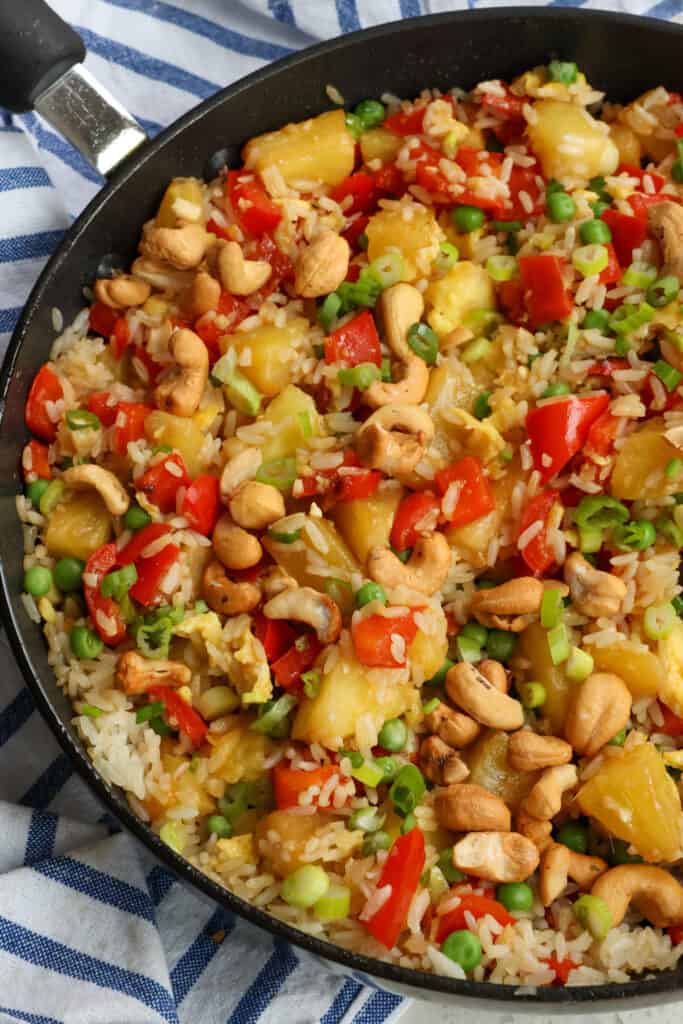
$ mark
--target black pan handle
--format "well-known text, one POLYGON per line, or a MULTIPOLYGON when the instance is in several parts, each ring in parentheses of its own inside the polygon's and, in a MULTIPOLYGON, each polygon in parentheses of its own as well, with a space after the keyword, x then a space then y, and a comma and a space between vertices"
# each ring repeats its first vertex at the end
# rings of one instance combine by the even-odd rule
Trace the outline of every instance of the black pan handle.
POLYGON ((81 39, 43 0, 0 0, 0 104, 17 114, 34 108, 61 134, 65 136, 102 175, 109 175, 135 150, 146 141, 146 135, 134 118, 102 87, 84 67, 85 48, 81 39))

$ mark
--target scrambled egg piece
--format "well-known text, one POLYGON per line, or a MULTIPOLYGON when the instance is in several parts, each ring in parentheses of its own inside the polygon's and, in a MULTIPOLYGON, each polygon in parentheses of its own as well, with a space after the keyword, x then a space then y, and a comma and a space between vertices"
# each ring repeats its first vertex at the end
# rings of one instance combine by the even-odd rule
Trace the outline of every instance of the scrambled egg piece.
POLYGON ((245 833, 247 834, 224 839, 218 839, 216 843, 216 848, 219 852, 222 859, 228 860, 233 859, 237 859, 254 864, 257 862, 257 856, 254 845, 252 833, 245 833))
POLYGON ((462 409, 451 409, 450 414, 450 419, 455 422, 455 427, 457 431, 457 439, 467 453, 477 456, 486 464, 496 458, 506 446, 505 440, 498 430, 486 420, 479 420, 469 413, 462 409))
POLYGON ((207 654, 211 674, 227 674, 231 684, 240 695, 243 704, 260 704, 270 699, 273 691, 268 662, 261 642, 251 633, 249 616, 243 615, 231 620, 223 629, 218 615, 214 612, 206 612, 186 619, 176 627, 175 633, 179 636, 192 639, 196 644, 196 637, 203 644, 207 654))

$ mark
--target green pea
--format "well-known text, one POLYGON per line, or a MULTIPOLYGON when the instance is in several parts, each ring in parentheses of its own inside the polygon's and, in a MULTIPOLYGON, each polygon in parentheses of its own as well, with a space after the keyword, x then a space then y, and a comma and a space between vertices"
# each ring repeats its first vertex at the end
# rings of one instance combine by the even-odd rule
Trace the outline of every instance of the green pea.
POLYGON ((573 910, 578 922, 598 941, 602 941, 614 925, 612 913, 607 903, 600 898, 589 894, 583 894, 573 905, 573 910))
POLYGON ((38 479, 28 484, 26 491, 26 495, 36 509, 38 508, 40 503, 40 499, 47 489, 49 485, 49 481, 44 479, 38 479))
POLYGON ((468 973, 478 966, 482 958, 482 948, 479 938, 468 930, 459 930, 451 933, 442 944, 440 952, 459 965, 468 973))
POLYGON ((486 391, 478 395, 473 406, 473 414, 478 420, 482 420, 490 416, 492 411, 488 400, 491 394, 491 391, 486 391))
POLYGON ((330 884, 329 877, 324 869, 317 865, 308 864, 301 867, 288 876, 282 884, 281 893, 282 898, 290 905, 304 909, 311 907, 326 894, 330 884))
POLYGON ((606 223, 598 218, 582 223, 579 229, 579 235, 583 244, 588 245, 598 244, 603 245, 609 243, 612 238, 610 229, 606 223))
POLYGON ((24 591, 34 597, 41 597, 45 595, 50 591, 53 582, 51 570, 42 566, 34 566, 25 571, 24 577, 23 586, 24 591))
POLYGON ((91 660, 97 657, 102 651, 104 646, 103 642, 95 632, 87 627, 82 625, 77 625, 73 627, 70 636, 70 645, 72 653, 79 659, 91 660))
POLYGON ((378 811, 376 807, 362 807, 356 809, 348 818, 346 824, 347 829, 351 831, 358 830, 368 833, 372 833, 378 831, 383 823, 385 816, 378 811))
POLYGON ((531 886, 524 882, 513 883, 504 883, 497 886, 496 893, 496 898, 508 911, 528 911, 532 908, 534 896, 531 886))
POLYGON ((491 629, 488 633, 486 644, 487 652, 490 658, 505 663, 511 658, 515 650, 517 643, 517 635, 511 632, 495 629, 491 629))
POLYGON ((470 622, 463 626, 458 635, 459 638, 470 640, 479 648, 483 647, 487 643, 489 632, 483 625, 475 622, 470 622))
POLYGON ((387 598, 383 586, 373 582, 367 582, 361 586, 355 595, 356 608, 361 608, 373 601, 381 601, 382 604, 387 604, 387 598))
POLYGON ((221 838, 228 838, 232 836, 233 831, 233 827, 230 821, 222 815, 216 814, 210 816, 207 821, 208 832, 214 834, 221 838))
POLYGON ((403 750, 408 739, 408 728, 401 719, 395 718, 386 721, 379 733, 378 738, 379 745, 385 749, 393 753, 403 750))
POLYGON ((365 99, 357 104, 353 112, 360 120, 364 128, 367 129, 378 126, 384 121, 385 115, 385 106, 380 102, 373 99, 365 99))
POLYGON ((608 327, 610 320, 610 315, 607 310, 601 309, 599 310, 590 310, 585 316, 580 327, 584 329, 597 329, 603 331, 608 327))
POLYGON ((571 393, 571 387, 567 382, 561 381, 556 381, 549 385, 544 391, 541 396, 541 398, 557 397, 558 396, 567 395, 571 393))
POLYGON ((452 210, 451 215, 453 222, 460 233, 469 233, 478 229, 484 224, 485 216, 482 210, 474 206, 462 205, 452 210))
POLYGON ((546 211, 550 220, 555 223, 562 223, 570 220, 575 216, 576 208, 574 201, 569 195, 561 191, 555 191, 548 196, 546 203, 546 211))
POLYGON ((587 827, 579 822, 574 821, 570 821, 561 826, 557 833, 557 842, 567 847, 574 852, 584 854, 587 852, 589 844, 589 833, 587 827))
POLYGON ((440 853, 437 861, 437 865, 449 884, 454 884, 463 881, 466 875, 453 866, 453 846, 443 849, 440 853))
POLYGON ((346 126, 355 139, 359 139, 365 129, 362 120, 355 114, 351 113, 347 113, 345 119, 346 126))
POLYGON ((77 590, 81 587, 82 579, 85 563, 80 559, 73 557, 66 557, 61 559, 56 563, 54 571, 54 579, 57 586, 62 593, 70 593, 77 590))
POLYGON ((578 68, 576 62, 571 62, 554 60, 549 63, 547 70, 549 80, 567 85, 573 84, 577 80, 578 74, 578 68))
POLYGON ((124 515, 124 525, 128 530, 136 531, 146 526, 152 521, 150 515, 142 508, 138 505, 132 504, 124 515))

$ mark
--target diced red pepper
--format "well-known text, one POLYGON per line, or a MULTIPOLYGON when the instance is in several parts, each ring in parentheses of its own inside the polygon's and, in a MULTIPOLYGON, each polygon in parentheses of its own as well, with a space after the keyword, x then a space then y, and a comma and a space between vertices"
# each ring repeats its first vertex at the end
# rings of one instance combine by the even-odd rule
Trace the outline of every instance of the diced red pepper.
POLYGON ((609 397, 605 392, 581 396, 571 396, 536 407, 527 414, 526 426, 535 467, 539 472, 543 483, 562 470, 569 461, 584 446, 590 427, 609 405, 609 397))
POLYGON ((198 476, 187 489, 181 505, 180 514, 189 520, 190 528, 207 537, 212 533, 219 514, 219 482, 217 477, 206 474, 198 476))
POLYGON ((438 514, 440 510, 440 502, 431 492, 413 492, 405 497, 398 506, 393 521, 390 537, 390 543, 395 550, 402 551, 413 547, 427 524, 429 530, 433 530, 438 520, 438 514))
POLYGON ((659 709, 663 718, 663 725, 657 725, 655 731, 673 737, 683 736, 683 718, 677 716, 664 702, 658 700, 659 709))
POLYGON ((343 205, 344 213, 348 216, 354 213, 361 212, 365 213, 372 209, 376 202, 375 180, 371 174, 362 171, 358 171, 344 179, 341 183, 333 188, 330 193, 330 197, 336 202, 343 205), (352 202, 347 205, 344 201, 351 196, 352 202))
POLYGON ((610 208, 602 212, 601 218, 608 226, 612 234, 612 242, 618 261, 623 268, 629 266, 633 259, 633 251, 641 246, 647 236, 647 220, 645 215, 631 216, 610 208))
POLYGON ((513 166, 508 182, 511 206, 504 206, 497 218, 502 221, 517 220, 525 221, 543 211, 545 203, 545 190, 538 185, 537 178, 540 173, 538 166, 526 167, 513 166), (520 197, 520 193, 526 193, 533 207, 529 210, 520 197))
POLYGON ((341 363, 345 366, 352 367, 364 363, 374 363, 378 368, 381 364, 381 344, 373 316, 367 309, 328 335, 325 341, 325 360, 329 363, 341 363))
POLYGON ((217 237, 227 241, 234 240, 234 239, 229 230, 217 222, 214 218, 210 218, 206 224, 206 230, 217 237))
POLYGON ((536 495, 525 508, 520 521, 519 536, 525 533, 527 529, 539 520, 544 526, 521 550, 522 559, 535 575, 543 575, 555 562, 555 551, 548 539, 548 523, 551 512, 555 505, 560 500, 559 491, 549 490, 536 495))
POLYGON ((621 163, 617 169, 617 174, 625 173, 638 180, 641 190, 643 189, 643 181, 646 175, 651 180, 655 193, 659 193, 662 189, 666 181, 664 176, 655 171, 649 171, 637 166, 624 163, 621 163))
POLYGON ((347 502, 371 497, 376 491, 382 478, 381 472, 376 470, 362 469, 355 469, 351 472, 337 475, 330 493, 330 500, 338 502, 347 502))
POLYGON ((118 553, 117 564, 125 565, 137 562, 141 557, 146 548, 161 537, 170 533, 173 529, 170 525, 163 523, 151 523, 136 532, 132 538, 118 553))
POLYGON ((242 299, 222 291, 215 311, 210 311, 197 319, 194 323, 192 328, 204 342, 207 347, 212 365, 220 356, 219 340, 223 335, 231 333, 252 311, 249 305, 242 299))
POLYGON ((301 635, 288 650, 271 664, 271 672, 278 686, 286 690, 292 690, 300 685, 302 673, 310 669, 315 662, 322 648, 321 644, 314 633, 309 633, 301 635))
MULTIPOLYGON (((133 364, 137 371, 136 363, 142 368, 142 372, 138 372, 138 375, 145 385, 151 388, 155 386, 157 379, 163 368, 161 364, 157 363, 152 357, 143 345, 134 345, 132 349, 133 364)), ((176 327, 179 321, 176 321, 176 327)))
POLYGON ((373 173, 375 187, 378 197, 389 195, 389 196, 398 197, 402 196, 407 190, 407 183, 401 172, 394 162, 385 165, 373 173))
POLYGON ((522 284, 525 290, 524 299, 529 318, 530 326, 534 329, 544 324, 563 319, 571 313, 573 306, 571 294, 565 287, 562 275, 562 261, 557 255, 545 254, 522 257, 518 260, 522 284))
POLYGON ((515 95, 505 86, 503 95, 497 92, 481 92, 481 106, 494 113, 498 116, 504 119, 520 120, 523 119, 523 109, 524 105, 527 101, 526 97, 520 97, 515 95))
POLYGON ((162 513, 169 513, 175 510, 176 504, 176 493, 180 487, 187 487, 191 481, 182 458, 179 454, 173 453, 166 456, 145 471, 136 481, 136 489, 144 493, 150 502, 156 505, 162 513), (177 472, 168 469, 170 465, 177 467, 177 472))
POLYGON ((276 228, 282 218, 282 210, 269 196, 262 184, 254 174, 243 171, 229 171, 227 178, 227 193, 236 219, 245 233, 255 238, 271 232, 276 228))
POLYGON ((488 514, 495 506, 494 496, 480 460, 473 456, 466 456, 435 474, 435 481, 440 494, 444 496, 452 484, 459 485, 459 491, 454 509, 446 516, 451 526, 458 527, 466 525, 488 514))
POLYGON ((29 393, 25 410, 25 421, 29 430, 43 441, 50 442, 54 441, 56 437, 58 424, 52 420, 47 411, 47 402, 54 403, 63 398, 63 389, 58 377, 49 366, 43 365, 33 380, 29 393))
POLYGON ((49 454, 48 447, 35 440, 31 440, 25 447, 22 456, 22 466, 24 470, 24 477, 26 481, 33 481, 37 479, 50 480, 52 477, 52 472, 49 460, 49 454))
POLYGON ((115 408, 114 427, 112 438, 112 448, 117 454, 126 455, 128 444, 139 440, 145 436, 144 426, 146 418, 153 410, 149 407, 141 403, 119 402, 115 408))
MULTIPOLYGON (((342 236, 353 249, 359 249, 358 241, 360 236, 364 233, 370 218, 366 215, 359 215, 350 223, 342 233, 342 236)), ((350 264, 349 268, 355 264, 350 264)))
POLYGON ((322 787, 333 775, 341 773, 338 766, 333 764, 323 765, 311 771, 293 768, 290 762, 281 760, 272 769, 273 792, 278 809, 285 810, 299 805, 299 796, 312 786, 322 787))
POLYGON ((683 942, 683 924, 669 926, 667 929, 667 933, 671 940, 672 945, 676 946, 683 942))
POLYGON ((167 573, 180 555, 180 548, 172 543, 168 543, 154 555, 137 559, 135 563, 138 576, 137 580, 129 590, 130 596, 146 607, 155 604, 161 596, 160 585, 167 573))
POLYGON ((271 274, 264 286, 248 298, 252 308, 264 301, 266 297, 280 286, 282 282, 294 280, 294 265, 288 255, 283 252, 269 235, 263 235, 256 242, 247 243, 246 250, 248 258, 262 260, 269 263, 271 267, 271 274))
POLYGON ((554 957, 541 959, 549 968, 555 972, 556 978, 554 984, 566 985, 570 972, 577 966, 571 958, 567 957, 561 960, 554 957))
POLYGON ((201 715, 175 691, 168 686, 157 686, 149 688, 148 692, 153 701, 163 702, 165 709, 165 715, 170 724, 175 723, 180 732, 187 736, 195 747, 200 747, 204 741, 208 732, 208 727, 201 715))
POLYGON ((609 242, 606 247, 608 252, 608 263, 599 276, 599 283, 606 285, 614 284, 620 281, 623 272, 621 267, 613 244, 609 242))
POLYGON ((411 147, 410 156, 415 163, 416 183, 430 193, 434 202, 438 204, 453 205, 454 199, 451 183, 441 170, 439 166, 444 153, 420 141, 411 147))
POLYGON ((101 593, 101 584, 105 576, 117 565, 119 560, 115 543, 110 543, 95 551, 86 562, 83 575, 83 583, 85 600, 96 631, 104 642, 110 646, 115 646, 123 640, 127 632, 118 603, 112 598, 104 598, 101 593))
POLYGON ((253 618, 252 629, 253 633, 263 646, 268 662, 272 663, 282 656, 294 643, 296 636, 296 632, 286 620, 276 620, 267 618, 262 612, 257 612, 253 618))
POLYGON ((399 616, 388 617, 380 615, 370 616, 352 625, 352 639, 358 660, 366 666, 392 668, 403 667, 406 663, 408 649, 418 633, 412 612, 399 616), (395 657, 393 650, 393 639, 396 636, 402 638, 406 649, 401 657, 395 657))
POLYGON ((603 376, 607 378, 611 378, 616 370, 627 369, 630 367, 628 360, 621 358, 609 358, 597 361, 589 368, 587 376, 603 376))
POLYGON ((408 112, 400 111, 387 117, 383 123, 383 127, 389 131, 402 136, 420 135, 422 133, 424 118, 426 111, 426 106, 419 106, 408 112))
POLYGON ((487 165, 494 173, 499 171, 503 161, 503 155, 500 153, 477 149, 468 146, 460 145, 456 153, 455 162, 463 169, 468 177, 477 177, 482 175, 482 166, 487 165))
POLYGON ((117 401, 110 402, 111 396, 109 391, 101 391, 92 394, 88 397, 87 407, 89 411, 98 416, 103 426, 108 427, 112 426, 116 418, 117 410, 117 401))
POLYGON ((526 311, 524 301, 524 286, 519 278, 513 278, 508 281, 502 282, 497 286, 497 292, 499 304, 509 321, 518 326, 526 320, 526 311))
POLYGON ((389 949, 394 947, 405 925, 410 905, 417 889, 425 865, 425 846, 423 834, 419 828, 415 827, 407 833, 396 838, 382 869, 377 885, 378 890, 390 887, 390 895, 372 917, 365 922, 365 926, 372 936, 389 949))
POLYGON ((121 358, 125 350, 132 340, 128 323, 125 317, 119 316, 115 323, 111 337, 110 346, 112 353, 117 360, 121 358))
POLYGON ((489 897, 473 893, 463 893, 460 898, 461 902, 458 906, 440 917, 436 937, 438 943, 443 942, 452 932, 467 929, 468 925, 465 916, 466 912, 472 915, 477 920, 487 915, 491 916, 503 927, 514 923, 514 919, 502 904, 489 897))
POLYGON ((620 424, 622 420, 612 415, 609 411, 605 411, 594 421, 589 430, 583 450, 584 455, 590 459, 595 457, 604 458, 612 453, 620 424))
POLYGON ((113 332, 115 324, 120 315, 119 311, 115 310, 103 303, 97 302, 90 307, 89 314, 89 326, 92 331, 108 339, 113 332))

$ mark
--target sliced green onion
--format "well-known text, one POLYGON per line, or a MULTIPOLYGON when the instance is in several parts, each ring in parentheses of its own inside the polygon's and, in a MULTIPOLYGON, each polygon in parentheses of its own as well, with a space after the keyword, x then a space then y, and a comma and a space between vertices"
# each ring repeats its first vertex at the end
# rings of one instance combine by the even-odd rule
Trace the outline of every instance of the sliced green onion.
POLYGON ((89 429, 97 430, 101 429, 101 421, 97 415, 85 409, 67 410, 65 417, 67 425, 71 431, 89 429))
POLYGON ((669 392, 673 392, 678 386, 683 378, 683 374, 670 364, 661 359, 654 362, 653 371, 662 382, 669 392))
POLYGON ((473 414, 478 420, 482 420, 490 416, 492 412, 491 407, 488 400, 492 392, 486 391, 478 395, 474 402, 473 409, 473 414))
POLYGON ((281 889, 281 896, 289 905, 302 909, 306 909, 312 907, 326 895, 330 886, 330 881, 326 871, 318 865, 306 864, 297 869, 284 880, 281 889))
POLYGON ((492 220, 490 223, 491 230, 496 232, 511 233, 519 231, 522 229, 522 222, 518 220, 503 221, 497 220, 492 220))
POLYGON ((331 883, 325 895, 319 898, 313 907, 313 912, 318 920, 326 922, 344 919, 349 916, 351 903, 351 891, 347 887, 337 883, 331 883))
POLYGON ((430 679, 426 681, 425 685, 432 686, 439 686, 444 684, 449 670, 454 666, 454 662, 447 658, 446 658, 440 669, 430 679))
POLYGON ((400 561, 404 564, 408 562, 412 554, 412 548, 408 548, 402 551, 397 551, 392 545, 391 548, 392 551, 400 561))
POLYGON ((439 255, 435 261, 435 269, 440 273, 446 273, 456 264, 459 258, 459 252, 456 246, 449 242, 442 242, 439 246, 439 255))
POLYGON ((453 864, 453 845, 440 851, 437 864, 447 881, 451 884, 455 884, 464 880, 465 875, 456 868, 453 864))
MULTIPOLYGON (((640 289, 646 289, 657 279, 657 269, 654 265, 640 261, 636 261, 627 268, 622 277, 622 284, 630 287, 634 287, 640 289)), ((648 296, 648 302, 651 302, 648 296)))
POLYGON ((436 361, 439 349, 439 339, 437 334, 428 324, 422 323, 414 323, 408 328, 407 337, 407 342, 412 351, 423 360, 428 365, 434 365, 436 361))
POLYGON ((50 482, 40 498, 39 503, 39 510, 42 516, 49 516, 54 509, 63 499, 65 491, 65 485, 61 479, 55 479, 50 482))
POLYGON ((456 645, 458 653, 464 662, 475 663, 483 659, 482 646, 469 636, 463 636, 461 632, 456 639, 456 645))
POLYGON ((381 380, 384 382, 392 382, 391 360, 387 357, 383 357, 382 360, 380 369, 381 373, 381 380))
POLYGON ((401 768, 395 778, 389 791, 389 796, 398 815, 405 818, 414 811, 426 791, 426 783, 419 769, 414 764, 407 764, 401 768))
POLYGON ((441 704, 441 700, 436 697, 425 703, 422 707, 422 711, 424 715, 428 715, 435 711, 441 704))
POLYGON ((329 333, 335 320, 340 312, 342 305, 342 300, 337 293, 330 293, 324 300, 318 311, 318 321, 323 328, 325 333, 329 333))
POLYGON ((596 329, 603 332, 608 328, 610 320, 610 315, 607 310, 601 309, 599 310, 591 310, 587 312, 581 324, 582 329, 588 330, 591 329, 596 329))
POLYGON ((627 737, 628 733, 626 727, 624 727, 617 733, 608 741, 608 745, 613 746, 623 747, 627 737))
POLYGON ((570 386, 567 382, 558 380, 550 384, 541 394, 541 398, 557 397, 567 395, 572 393, 572 390, 570 386))
POLYGON ((609 253, 606 247, 600 244, 590 244, 577 248, 572 254, 572 262, 576 269, 585 277, 599 274, 607 267, 609 260, 609 253))
POLYGON ((564 669, 566 677, 573 682, 578 682, 582 681, 592 673, 594 668, 594 659, 589 653, 573 645, 564 669))
POLYGON ((631 345, 626 337, 621 336, 616 339, 615 338, 614 349, 615 354, 619 356, 624 356, 631 350, 631 345))
POLYGON ((624 304, 616 309, 610 317, 610 328, 616 333, 623 336, 632 333, 645 324, 651 322, 655 314, 654 308, 649 303, 640 303, 637 308, 633 310, 633 304, 624 304))
POLYGON ((489 657, 506 664, 514 653, 517 643, 517 634, 503 630, 491 629, 489 631, 486 643, 486 649, 489 657))
POLYGON ((392 844, 391 838, 387 832, 381 830, 377 832, 369 834, 365 839, 362 846, 361 851, 364 857, 372 856, 381 850, 388 850, 392 844))
POLYGON ((299 540, 302 534, 302 528, 289 532, 277 530, 271 526, 267 531, 269 537, 276 542, 284 544, 291 544, 299 540))
POLYGON ((676 613, 673 607, 669 602, 658 606, 649 606, 645 611, 643 618, 643 626, 645 634, 649 640, 659 640, 666 636, 672 631, 677 619, 676 613))
POLYGON ((360 830, 364 832, 374 832, 380 830, 385 820, 385 815, 378 811, 376 807, 368 806, 355 809, 347 819, 346 825, 347 829, 351 831, 360 830))
POLYGON ((552 629, 547 633, 549 651, 553 664, 557 665, 569 659, 570 651, 569 635, 565 625, 561 623, 552 629))
POLYGON ((313 434, 313 430, 310 413, 306 410, 298 413, 297 418, 303 437, 306 439, 310 438, 313 434))
POLYGON ((460 356, 462 362, 469 365, 479 361, 489 355, 493 350, 493 345, 486 337, 479 337, 468 343, 463 349, 460 356))
POLYGON ((296 460, 291 456, 267 461, 262 463, 255 475, 255 479, 260 482, 272 485, 282 492, 290 491, 297 477, 296 460))
POLYGON ((580 527, 588 527, 598 529, 605 529, 620 523, 624 523, 628 521, 630 514, 628 508, 616 499, 606 495, 587 495, 582 498, 573 513, 574 522, 580 527))
POLYGON ((518 688, 521 702, 524 707, 528 709, 535 709, 544 705, 547 697, 546 687, 538 682, 521 683, 518 688))
POLYGON ((143 707, 137 709, 135 719, 137 724, 141 724, 150 720, 158 717, 163 714, 165 706, 163 702, 160 701, 151 703, 143 707))
POLYGON ((109 573, 103 578, 100 588, 102 596, 106 598, 113 598, 120 602, 131 587, 138 580, 138 575, 135 565, 131 563, 109 573))
POLYGON ((485 268, 490 277, 497 282, 502 282, 510 280, 514 277, 518 266, 517 261, 514 256, 507 254, 497 254, 488 258, 485 265, 485 268))
POLYGON ((666 465, 664 472, 667 477, 674 480, 680 474, 683 467, 683 461, 679 458, 673 458, 666 465))
POLYGON ((573 905, 573 912, 580 925, 591 934, 596 941, 603 941, 613 926, 613 920, 612 913, 607 903, 600 898, 589 894, 583 894, 573 905))
POLYGON ((93 705, 86 703, 82 703, 79 708, 79 714, 92 718, 99 718, 104 713, 102 709, 93 705))
POLYGON ((368 270, 371 275, 377 280, 383 289, 385 289, 401 281, 405 271, 405 266, 403 258, 400 252, 394 250, 390 250, 378 257, 369 265, 368 270))
POLYGON ((210 722, 236 711, 241 702, 238 694, 231 687, 223 685, 216 685, 208 688, 198 697, 196 702, 197 708, 204 719, 210 722))
POLYGON ((665 516, 661 516, 654 521, 654 525, 657 531, 663 535, 668 540, 677 548, 683 548, 683 530, 671 519, 665 516))
POLYGON ((409 812, 402 821, 400 827, 400 834, 405 835, 417 826, 417 818, 413 812, 409 812))
POLYGON ((251 723, 250 729, 258 733, 276 738, 284 738, 289 732, 288 716, 297 703, 297 698, 290 694, 285 694, 273 701, 268 701, 261 705, 257 719, 251 723))
POLYGON ((159 836, 163 842, 177 853, 182 853, 184 846, 184 840, 182 830, 182 826, 177 822, 167 822, 161 828, 159 832, 159 836))
POLYGON ((545 590, 542 597, 540 613, 541 625, 547 629, 552 629, 560 623, 564 608, 564 604, 562 594, 559 588, 552 587, 545 590))
POLYGON ((387 600, 387 596, 385 590, 380 584, 370 581, 362 585, 355 594, 355 603, 357 608, 361 608, 374 601, 379 601, 386 606, 387 600))
POLYGON ((642 519, 631 521, 625 524, 616 526, 613 531, 612 538, 614 543, 618 549, 623 551, 636 550, 644 550, 651 546, 656 540, 656 531, 652 521, 642 519))
POLYGON ((366 390, 373 383, 381 378, 381 373, 380 368, 373 363, 363 363, 351 368, 341 368, 338 372, 338 380, 342 386, 356 388, 361 391, 366 390))
POLYGON ((310 670, 301 674, 301 678, 304 685, 304 695, 310 699, 313 699, 318 696, 322 680, 320 672, 316 670, 310 670))
POLYGON ((378 764, 373 760, 363 760, 358 767, 352 766, 351 775, 364 785, 371 788, 375 788, 383 781, 384 775, 384 770, 382 766, 378 764))
POLYGON ((554 60, 548 64, 547 71, 548 79, 554 82, 558 82, 565 85, 570 85, 577 81, 578 73, 578 68, 576 62, 569 62, 554 60))
POLYGON ((217 814, 213 814, 207 820, 207 828, 210 834, 214 834, 219 838, 228 838, 232 836, 233 832, 233 825, 224 816, 217 814))
POLYGON ((465 624, 459 632, 459 636, 473 641, 478 647, 482 647, 486 645, 489 633, 488 628, 477 622, 472 621, 465 624))

